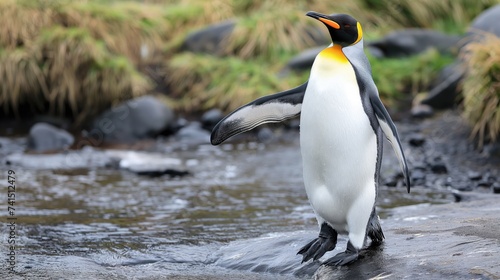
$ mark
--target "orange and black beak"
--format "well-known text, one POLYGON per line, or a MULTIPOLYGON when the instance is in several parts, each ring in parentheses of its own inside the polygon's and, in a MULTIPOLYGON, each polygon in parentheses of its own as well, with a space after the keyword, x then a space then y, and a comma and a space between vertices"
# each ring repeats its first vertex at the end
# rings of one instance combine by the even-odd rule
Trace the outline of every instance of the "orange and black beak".
POLYGON ((322 22, 329 27, 333 28, 334 29, 340 29, 340 25, 336 22, 330 19, 329 20, 329 16, 312 11, 309 11, 306 15, 310 17, 314 18, 322 22))

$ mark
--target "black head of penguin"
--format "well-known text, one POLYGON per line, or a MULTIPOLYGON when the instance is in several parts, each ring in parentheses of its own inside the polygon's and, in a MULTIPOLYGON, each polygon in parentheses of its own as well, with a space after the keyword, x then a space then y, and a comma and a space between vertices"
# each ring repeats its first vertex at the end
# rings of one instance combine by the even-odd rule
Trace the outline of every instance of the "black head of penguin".
POLYGON ((309 11, 306 15, 310 17, 314 18, 324 23, 328 29, 333 43, 344 47, 356 44, 362 39, 362 29, 360 24, 357 20, 350 16, 346 14, 337 14, 327 15, 321 14, 313 11, 309 11))

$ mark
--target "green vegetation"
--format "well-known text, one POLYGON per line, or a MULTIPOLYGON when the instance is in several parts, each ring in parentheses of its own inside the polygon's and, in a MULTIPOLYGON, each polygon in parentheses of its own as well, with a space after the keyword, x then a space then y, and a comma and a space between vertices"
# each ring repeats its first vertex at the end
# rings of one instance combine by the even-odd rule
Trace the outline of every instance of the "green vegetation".
MULTIPOLYGON (((151 92, 153 88, 168 88, 168 101, 178 109, 190 113, 197 113, 212 107, 217 107, 228 111, 259 97, 301 84, 307 79, 308 72, 290 73, 283 78, 278 75, 289 59, 299 52, 316 44, 318 37, 327 37, 326 28, 303 15, 308 10, 353 14, 363 23, 366 37, 370 40, 402 27, 418 27, 433 28, 449 33, 462 34, 471 19, 482 11, 500 0, 445 0, 441 1, 427 0, 342 0, 334 1, 312 0, 308 1, 266 0, 104 0, 5 0, 0 2, 0 109, 4 115, 22 116, 24 111, 32 113, 46 113, 71 117, 77 125, 83 124, 101 111, 121 101, 151 92), (185 37, 190 32, 229 19, 236 20, 235 29, 226 41, 221 57, 184 53, 179 49, 185 37)), ((393 103, 425 90, 430 81, 452 58, 430 51, 420 55, 403 59, 370 59, 383 102, 393 103)))
POLYGON ((410 94, 414 96, 421 92, 426 90, 429 85, 439 72, 443 68, 454 61, 454 57, 447 55, 440 54, 436 49, 431 49, 421 54, 412 56, 404 59, 394 58, 377 59, 369 56, 370 63, 371 63, 374 80, 378 88, 380 94, 386 103, 393 103, 394 101, 403 99, 405 94, 410 94))
POLYGON ((464 116, 471 124, 473 128, 471 135, 477 139, 479 147, 483 146, 484 142, 489 140, 493 141, 497 140, 500 135, 500 38, 490 34, 484 34, 484 40, 481 42, 468 44, 463 55, 463 60, 467 70, 463 84, 464 112, 464 116))

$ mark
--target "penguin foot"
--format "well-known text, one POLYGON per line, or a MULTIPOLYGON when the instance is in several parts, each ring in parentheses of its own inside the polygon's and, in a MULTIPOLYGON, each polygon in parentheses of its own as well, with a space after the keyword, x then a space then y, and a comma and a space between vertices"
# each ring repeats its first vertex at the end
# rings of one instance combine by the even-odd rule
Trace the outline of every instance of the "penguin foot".
POLYGON ((332 266, 341 266, 349 264, 357 260, 359 255, 359 250, 355 248, 354 247, 351 243, 352 242, 348 242, 346 251, 338 254, 324 262, 323 265, 332 266))
POLYGON ((371 214, 371 215, 367 228, 367 235, 371 240, 372 241, 370 246, 377 246, 383 243, 383 241, 385 238, 381 227, 379 218, 374 208, 371 214))
POLYGON ((325 223, 323 223, 320 230, 319 237, 313 240, 304 246, 299 250, 297 254, 302 254, 303 256, 302 263, 306 262, 311 259, 316 260, 320 258, 327 252, 332 250, 336 247, 337 239, 337 233, 335 230, 325 223))

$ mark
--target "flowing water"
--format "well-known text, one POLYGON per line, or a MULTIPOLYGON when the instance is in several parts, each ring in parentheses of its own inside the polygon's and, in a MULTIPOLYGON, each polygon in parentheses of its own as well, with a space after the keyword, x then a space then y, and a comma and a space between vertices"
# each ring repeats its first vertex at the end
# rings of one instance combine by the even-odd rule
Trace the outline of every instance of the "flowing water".
MULTIPOLYGON (((164 153, 165 157, 180 158, 190 171, 191 175, 171 178, 167 176, 152 178, 117 169, 100 167, 69 169, 50 169, 24 168, 4 164, 0 178, 6 178, 8 169, 15 170, 17 183, 15 213, 17 220, 16 277, 27 277, 80 279, 98 278, 117 279, 130 278, 201 279, 212 278, 231 279, 237 277, 243 279, 311 277, 314 267, 309 266, 310 270, 296 270, 300 265, 300 256, 295 256, 296 250, 317 235, 317 224, 303 188, 299 147, 297 137, 289 141, 267 144, 245 143, 218 146, 202 145, 190 149, 164 153), (237 259, 239 253, 245 253, 245 246, 260 247, 252 258, 271 260, 285 265, 254 265, 237 259), (274 239, 272 243, 265 243, 268 238, 274 239)), ((424 203, 444 203, 453 200, 448 193, 427 189, 416 189, 409 195, 402 186, 395 188, 381 187, 379 197, 381 218, 390 218, 390 209, 397 206, 424 203)), ((391 153, 383 163, 384 175, 398 166, 391 153)), ((3 219, 9 216, 4 206, 0 215, 3 219)), ((1 235, 7 236, 7 228, 2 226, 1 235)), ((7 246, 2 246, 1 255, 7 254, 7 246)))

